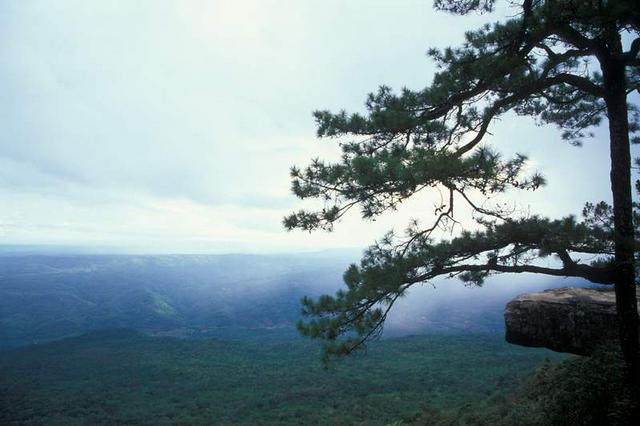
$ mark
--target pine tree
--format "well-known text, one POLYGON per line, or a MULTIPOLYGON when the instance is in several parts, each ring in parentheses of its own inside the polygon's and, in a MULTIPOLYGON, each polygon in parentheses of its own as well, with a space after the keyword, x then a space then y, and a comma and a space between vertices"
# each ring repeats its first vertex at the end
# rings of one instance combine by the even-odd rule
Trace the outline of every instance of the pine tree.
MULTIPOLYGON (((440 276, 457 276, 465 282, 479 284, 490 274, 531 272, 556 276, 584 278, 594 283, 614 284, 619 318, 621 347, 631 380, 640 383, 636 289, 634 206, 632 199, 630 143, 640 142, 633 134, 638 131, 638 108, 627 101, 632 91, 640 91, 640 6, 636 0, 523 0, 518 3, 516 17, 466 33, 466 40, 460 47, 428 51, 440 69, 425 90, 395 92, 384 86, 368 96, 365 115, 315 111, 318 137, 339 139, 343 155, 337 164, 316 160, 304 169, 292 168, 292 191, 300 198, 320 198, 326 203, 320 211, 299 211, 283 219, 286 229, 330 230, 348 210, 359 206, 363 218, 373 218, 394 208, 420 191, 437 188, 448 195, 437 209, 437 219, 426 227, 412 222, 404 236, 390 233, 366 251, 360 265, 353 265, 343 274, 347 288, 331 296, 303 300, 303 313, 311 318, 298 326, 303 335, 324 339, 326 355, 348 354, 379 334, 391 307, 412 285, 440 276), (521 217, 497 205, 489 206, 483 200, 512 189, 534 190, 546 183, 540 174, 525 175, 526 156, 505 157, 487 144, 490 126, 496 119, 510 111, 561 128, 563 138, 576 145, 604 120, 608 121, 612 202, 586 203, 581 221, 572 216, 554 220, 537 216, 521 217), (462 231, 453 239, 437 239, 435 230, 455 224, 454 203, 468 205, 482 229, 476 232, 462 231), (536 259, 552 255, 558 257, 558 267, 542 267, 536 259), (597 256, 589 265, 579 260, 584 253, 597 256), (633 39, 626 48, 622 36, 633 39)), ((492 12, 496 0, 435 0, 435 8, 449 13, 492 12)))

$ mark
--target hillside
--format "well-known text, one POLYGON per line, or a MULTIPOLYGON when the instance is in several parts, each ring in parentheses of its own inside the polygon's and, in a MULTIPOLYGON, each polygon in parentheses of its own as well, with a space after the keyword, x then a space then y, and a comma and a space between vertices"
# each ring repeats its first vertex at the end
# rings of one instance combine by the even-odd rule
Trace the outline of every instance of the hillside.
MULTIPOLYGON (((332 293, 342 285, 342 273, 350 262, 358 258, 341 252, 292 255, 72 255, 13 254, 0 256, 0 348, 41 342, 105 328, 126 327, 162 335, 229 338, 253 337, 264 334, 286 336, 296 335, 293 324, 299 317, 299 299, 305 295, 316 296, 323 293, 332 293)), ((529 290, 568 284, 565 280, 553 281, 519 277, 498 277, 482 288, 466 288, 456 280, 439 281, 436 289, 430 286, 417 287, 407 298, 400 301, 388 321, 387 336, 422 333, 499 332, 503 330, 502 314, 506 301, 518 294, 529 290)))
POLYGON ((299 299, 305 294, 318 294, 321 289, 333 290, 338 286, 341 273, 347 263, 317 256, 310 259, 303 257, 231 255, 225 256, 111 256, 107 255, 85 256, 0 256, 0 341, 4 347, 62 337, 90 330, 113 327, 128 327, 145 330, 203 334, 227 327, 244 328, 266 328, 290 326, 297 316, 299 299))

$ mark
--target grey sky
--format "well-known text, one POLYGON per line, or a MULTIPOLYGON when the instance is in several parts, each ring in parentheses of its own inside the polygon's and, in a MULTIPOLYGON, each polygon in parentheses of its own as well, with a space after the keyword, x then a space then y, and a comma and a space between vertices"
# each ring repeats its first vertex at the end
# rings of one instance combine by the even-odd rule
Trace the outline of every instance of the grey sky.
MULTIPOLYGON (((306 206, 289 194, 288 167, 304 164, 314 156, 334 158, 337 152, 331 141, 316 141, 312 109, 361 110, 366 94, 381 84, 418 89, 428 83, 435 68, 424 55, 428 47, 458 44, 465 30, 477 27, 487 16, 455 17, 432 11, 430 0, 373 0, 113 1, 4 1, 0 3, 0 86, 5 101, 0 104, 0 243, 102 245, 125 247, 145 251, 259 251, 364 246, 393 226, 401 230, 410 217, 431 218, 429 200, 415 200, 396 214, 367 224, 353 214, 331 234, 285 233, 280 219, 291 210, 306 206)), ((535 127, 529 120, 508 116, 494 126, 492 143, 506 153, 522 152, 530 155, 533 166, 549 178, 549 185, 535 194, 518 195, 520 208, 553 216, 579 212, 584 201, 608 199, 608 152, 603 132, 580 149, 562 142, 556 129, 535 127)))

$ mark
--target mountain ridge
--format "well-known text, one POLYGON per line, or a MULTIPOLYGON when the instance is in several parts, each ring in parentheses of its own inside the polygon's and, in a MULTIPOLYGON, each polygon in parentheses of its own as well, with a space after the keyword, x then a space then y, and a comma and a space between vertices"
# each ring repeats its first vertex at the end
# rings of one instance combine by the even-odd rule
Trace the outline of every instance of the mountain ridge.
MULTIPOLYGON (((321 252, 312 254, 241 255, 72 255, 68 254, 50 255, 37 254, 0 256, 0 348, 41 342, 104 328, 123 327, 138 329, 153 334, 186 337, 255 336, 261 332, 271 335, 295 336, 294 322, 300 318, 300 298, 334 292, 343 285, 342 273, 355 258, 341 253, 321 252)), ((428 286, 418 286, 394 308, 388 322, 387 335, 417 334, 424 332, 465 332, 502 331, 502 311, 510 296, 533 289, 552 287, 565 281, 542 281, 538 278, 512 285, 511 278, 496 277, 483 288, 466 288, 455 280, 438 282, 435 289, 428 286)))

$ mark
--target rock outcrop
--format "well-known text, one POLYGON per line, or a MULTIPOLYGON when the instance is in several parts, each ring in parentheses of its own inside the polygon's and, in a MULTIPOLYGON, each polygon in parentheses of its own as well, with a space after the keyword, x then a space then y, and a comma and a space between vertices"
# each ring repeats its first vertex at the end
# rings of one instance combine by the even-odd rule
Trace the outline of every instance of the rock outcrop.
POLYGON ((505 311, 506 340, 511 343, 530 347, 545 347, 556 351, 587 355, 597 346, 604 343, 617 340, 618 329, 613 288, 598 289, 588 288, 560 288, 537 293, 522 294, 507 304, 505 311))

